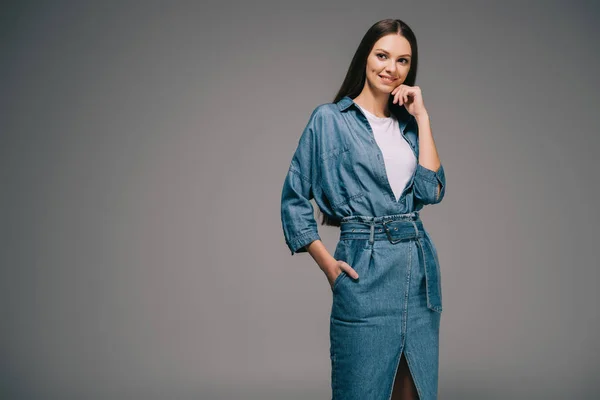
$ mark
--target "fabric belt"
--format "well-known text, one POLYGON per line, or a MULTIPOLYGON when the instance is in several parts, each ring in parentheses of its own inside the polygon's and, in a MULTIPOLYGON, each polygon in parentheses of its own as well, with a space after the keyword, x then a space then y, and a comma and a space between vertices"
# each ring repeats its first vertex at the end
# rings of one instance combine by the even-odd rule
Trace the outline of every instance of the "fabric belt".
POLYGON ((427 307, 438 312, 442 311, 441 279, 438 260, 429 236, 425 230, 418 211, 409 213, 388 215, 375 217, 358 215, 343 217, 340 224, 340 240, 355 239, 368 239, 371 245, 377 240, 387 240, 393 244, 414 240, 419 248, 425 271, 427 291, 427 307))

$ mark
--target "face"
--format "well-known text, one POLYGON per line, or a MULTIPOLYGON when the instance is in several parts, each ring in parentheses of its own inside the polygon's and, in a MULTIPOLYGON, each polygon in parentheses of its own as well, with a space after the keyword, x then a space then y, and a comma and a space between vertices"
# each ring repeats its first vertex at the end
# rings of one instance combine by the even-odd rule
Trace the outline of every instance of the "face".
POLYGON ((412 52, 410 44, 406 38, 397 34, 389 34, 379 39, 374 45, 367 59, 366 74, 367 83, 375 90, 383 92, 389 93, 396 87, 403 83, 407 76, 410 68, 412 52))

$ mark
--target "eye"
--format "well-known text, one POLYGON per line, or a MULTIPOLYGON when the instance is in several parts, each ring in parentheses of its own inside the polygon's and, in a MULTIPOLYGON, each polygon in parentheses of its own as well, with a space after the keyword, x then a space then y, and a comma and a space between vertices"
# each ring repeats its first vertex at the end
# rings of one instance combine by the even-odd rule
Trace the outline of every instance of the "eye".
POLYGON ((377 56, 378 57, 382 56, 385 57, 386 57, 386 55, 382 53, 378 53, 377 56))
POLYGON ((401 58, 399 61, 403 62, 404 64, 408 63, 408 60, 405 58, 401 58))

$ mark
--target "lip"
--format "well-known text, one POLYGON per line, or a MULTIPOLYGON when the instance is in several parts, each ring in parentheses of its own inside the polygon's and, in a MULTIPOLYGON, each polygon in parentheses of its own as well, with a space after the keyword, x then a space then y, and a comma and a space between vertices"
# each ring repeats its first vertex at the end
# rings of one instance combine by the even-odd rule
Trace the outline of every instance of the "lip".
POLYGON ((382 77, 382 81, 386 83, 394 83, 397 79, 398 78, 393 78, 388 76, 382 75, 378 75, 381 79, 382 77))

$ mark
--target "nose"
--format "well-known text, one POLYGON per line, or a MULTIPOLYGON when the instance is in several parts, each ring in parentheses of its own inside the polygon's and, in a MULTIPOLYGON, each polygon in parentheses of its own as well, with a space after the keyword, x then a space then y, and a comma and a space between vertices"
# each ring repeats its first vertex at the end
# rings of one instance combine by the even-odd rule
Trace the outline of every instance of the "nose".
POLYGON ((397 68, 395 62, 391 61, 393 62, 389 64, 388 63, 386 67, 386 71, 389 75, 393 76, 396 76, 396 70, 397 68))

